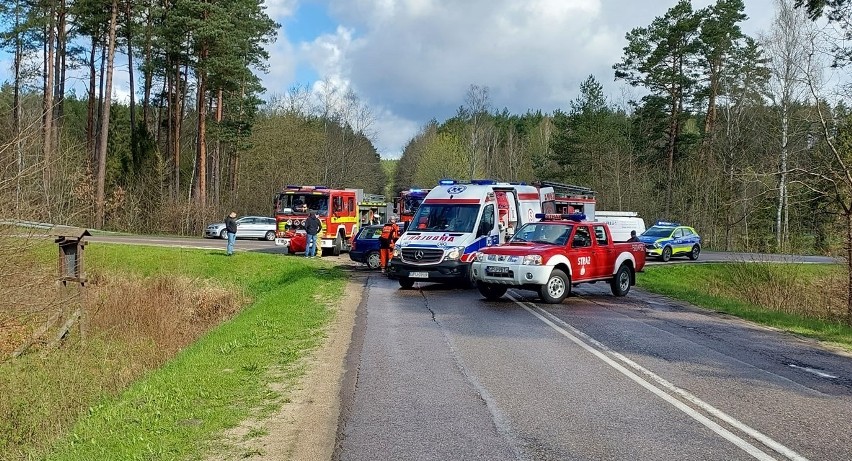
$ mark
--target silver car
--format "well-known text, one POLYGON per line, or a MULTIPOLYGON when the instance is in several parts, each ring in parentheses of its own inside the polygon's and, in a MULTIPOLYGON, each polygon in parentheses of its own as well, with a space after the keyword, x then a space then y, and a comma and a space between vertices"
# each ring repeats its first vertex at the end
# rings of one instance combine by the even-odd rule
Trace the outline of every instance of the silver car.
MULTIPOLYGON (((236 238, 255 238, 270 241, 275 240, 276 222, 275 218, 258 216, 244 216, 237 219, 237 229, 236 238)), ((227 239, 227 233, 225 223, 215 223, 207 226, 204 236, 207 238, 218 238, 227 239)))

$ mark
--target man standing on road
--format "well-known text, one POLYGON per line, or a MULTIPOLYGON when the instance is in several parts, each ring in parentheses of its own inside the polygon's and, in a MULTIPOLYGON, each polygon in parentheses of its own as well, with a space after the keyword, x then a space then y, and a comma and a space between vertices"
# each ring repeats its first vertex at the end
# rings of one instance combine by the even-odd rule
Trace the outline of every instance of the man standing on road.
POLYGON ((227 235, 227 244, 226 255, 229 256, 233 255, 235 243, 236 238, 237 226, 236 218, 237 216, 236 212, 232 211, 225 220, 226 229, 227 235))
POLYGON ((386 273, 387 264, 391 257, 392 250, 396 241, 399 237, 399 229, 397 223, 397 218, 395 215, 391 217, 390 221, 383 226, 379 239, 380 249, 380 264, 382 273, 386 273))
POLYGON ((639 242, 639 240, 638 238, 635 230, 631 230, 631 237, 626 241, 629 242, 639 242))
POLYGON ((311 213, 305 223, 306 239, 306 244, 305 257, 310 258, 315 257, 317 252, 317 235, 321 228, 322 224, 315 213, 311 213))

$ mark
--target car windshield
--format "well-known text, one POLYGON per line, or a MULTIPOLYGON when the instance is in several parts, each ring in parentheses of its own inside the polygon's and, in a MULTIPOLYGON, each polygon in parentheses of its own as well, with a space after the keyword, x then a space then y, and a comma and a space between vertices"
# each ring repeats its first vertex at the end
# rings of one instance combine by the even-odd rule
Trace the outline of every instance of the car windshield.
POLYGON ((325 195, 309 193, 280 193, 276 199, 276 212, 279 214, 291 215, 289 214, 305 215, 311 212, 315 213, 319 216, 326 216, 329 208, 329 197, 325 195))
POLYGON ((403 207, 402 214, 413 214, 417 212, 425 197, 421 195, 407 195, 403 201, 403 207))
POLYGON ((464 233, 473 231, 480 209, 479 205, 431 204, 424 204, 419 209, 412 221, 411 227, 411 231, 452 232, 464 233))
POLYGON ((574 225, 562 223, 529 223, 522 226, 511 238, 510 242, 528 242, 561 245, 566 245, 574 225))
POLYGON ((660 238, 665 237, 669 237, 674 229, 669 227, 659 227, 653 226, 644 232, 640 236, 660 238))
POLYGON ((363 229, 362 229, 357 238, 360 239, 378 239, 381 234, 382 227, 368 227, 363 229))

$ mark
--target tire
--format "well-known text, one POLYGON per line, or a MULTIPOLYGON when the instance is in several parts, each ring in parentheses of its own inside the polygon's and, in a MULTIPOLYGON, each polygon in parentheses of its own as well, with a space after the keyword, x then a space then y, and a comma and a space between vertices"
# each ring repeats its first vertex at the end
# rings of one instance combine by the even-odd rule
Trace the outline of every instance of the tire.
POLYGON ((414 285, 415 281, 412 279, 407 277, 403 277, 398 280, 400 287, 404 289, 411 289, 414 285))
POLYGON ((222 239, 227 239, 227 231, 228 230, 224 229, 220 232, 219 237, 222 239))
POLYGON ((479 291, 486 300, 491 301, 495 301, 501 298, 507 291, 508 287, 501 285, 492 284, 488 283, 479 283, 477 287, 479 291))
POLYGON ((375 251, 370 251, 365 258, 367 267, 370 269, 373 270, 380 268, 380 257, 379 253, 375 251))
POLYGON ((539 295, 544 302, 550 304, 557 304, 562 302, 568 295, 570 293, 571 287, 568 276, 561 269, 554 269, 550 275, 546 283, 539 288, 539 295))
POLYGON ((332 249, 332 253, 334 256, 338 256, 341 254, 342 248, 342 240, 343 240, 340 234, 338 234, 334 241, 334 245, 332 249))
POLYGON ((275 239, 275 232, 273 231, 267 231, 265 235, 264 236, 264 240, 269 241, 274 241, 275 239))
POLYGON ((672 254, 672 250, 671 246, 665 246, 663 250, 660 257, 661 261, 666 262, 668 262, 671 258, 672 254))
POLYGON ((633 276, 633 269, 627 264, 622 264, 610 282, 611 289, 613 296, 622 297, 629 293, 633 276))
POLYGON ((694 245, 688 256, 690 260, 697 260, 700 254, 701 250, 700 246, 698 245, 694 245))

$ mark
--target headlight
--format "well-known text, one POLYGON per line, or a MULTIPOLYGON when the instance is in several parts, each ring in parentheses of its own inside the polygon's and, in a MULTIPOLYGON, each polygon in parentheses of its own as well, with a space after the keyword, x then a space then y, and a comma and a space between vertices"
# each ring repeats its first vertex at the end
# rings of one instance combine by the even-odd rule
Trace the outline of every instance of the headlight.
POLYGON ((654 242, 653 246, 656 248, 660 248, 661 246, 659 242, 654 242))
POLYGON ((487 261, 487 259, 488 255, 484 253, 480 252, 479 251, 476 255, 476 261, 481 262, 487 261))
POLYGON ((523 261, 523 265, 541 265, 542 263, 542 257, 539 255, 525 255, 523 261))
POLYGON ((445 258, 447 260, 458 260, 464 253, 464 251, 465 247, 455 247, 450 249, 445 258))

